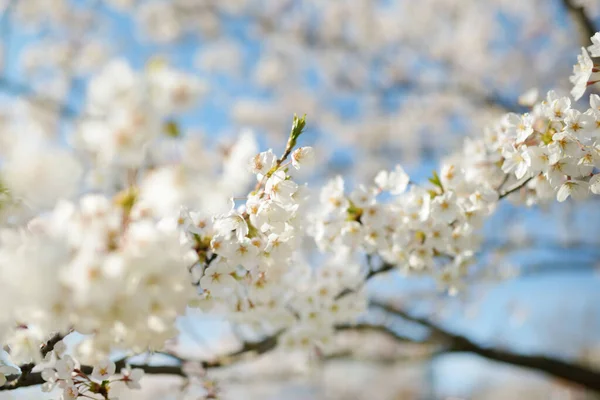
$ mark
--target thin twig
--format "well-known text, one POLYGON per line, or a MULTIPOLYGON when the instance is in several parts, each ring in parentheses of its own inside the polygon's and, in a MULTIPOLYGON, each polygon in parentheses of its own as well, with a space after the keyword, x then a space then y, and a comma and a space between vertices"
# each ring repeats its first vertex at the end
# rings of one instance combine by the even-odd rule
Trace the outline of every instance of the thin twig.
POLYGON ((519 190, 525 186, 532 178, 528 178, 518 184, 512 188, 503 193, 499 196, 499 199, 502 199, 515 192, 519 190))

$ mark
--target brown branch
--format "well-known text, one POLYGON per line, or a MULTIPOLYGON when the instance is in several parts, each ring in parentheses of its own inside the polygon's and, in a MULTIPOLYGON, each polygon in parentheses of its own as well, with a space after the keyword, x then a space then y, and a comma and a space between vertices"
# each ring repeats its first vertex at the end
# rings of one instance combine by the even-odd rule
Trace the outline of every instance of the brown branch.
MULTIPOLYGON (((141 368, 146 374, 159 375, 171 375, 183 377, 186 377, 185 373, 180 365, 135 365, 131 365, 132 368, 141 368)), ((35 373, 30 373, 23 379, 19 379, 18 385, 5 386, 0 387, 0 391, 14 390, 20 388, 35 386, 44 384, 46 382, 42 379, 41 372, 37 372, 35 373)), ((80 369, 84 374, 92 374, 93 367, 89 366, 82 366, 80 369)), ((115 364, 117 364, 117 370, 119 370, 125 366, 125 361, 121 360, 115 364)))
MULTIPOLYGON (((199 361, 198 363, 205 369, 217 368, 229 365, 243 355, 251 353, 259 354, 263 354, 275 348, 279 337, 284 331, 278 331, 278 332, 259 341, 253 342, 244 342, 239 350, 226 355, 221 356, 214 360, 199 361)), ((22 372, 20 376, 12 382, 4 386, 0 387, 0 391, 6 391, 43 384, 45 382, 41 376, 41 372, 31 373, 36 364, 30 363, 20 367, 22 372)), ((139 368, 148 374, 155 374, 172 375, 186 377, 181 365, 187 360, 173 353, 166 353, 156 352, 159 354, 163 354, 172 358, 178 361, 178 365, 157 365, 135 364, 129 365, 133 368, 139 368)), ((62 340, 63 336, 57 334, 44 345, 41 350, 42 356, 46 356, 49 352, 53 350, 54 346, 58 341, 62 340)), ((117 371, 119 371, 127 365, 127 358, 123 358, 115 362, 117 371)), ((89 366, 81 366, 80 370, 86 374, 91 374, 93 367, 89 366)))
POLYGON ((374 325, 361 323, 359 324, 349 324, 337 325, 335 328, 336 331, 347 331, 370 332, 379 333, 393 339, 398 342, 411 343, 421 343, 408 337, 401 335, 390 328, 386 326, 382 325, 374 325))
POLYGON ((583 6, 579 6, 572 0, 562 0, 565 7, 569 12, 580 30, 582 37, 581 39, 584 46, 588 46, 590 37, 592 37, 599 29, 595 25, 594 21, 587 15, 585 10, 583 6))
POLYGON ((352 288, 346 288, 339 293, 335 298, 335 300, 339 300, 339 299, 357 291, 359 289, 370 279, 380 274, 393 270, 395 267, 395 265, 388 263, 384 263, 381 267, 377 269, 371 268, 370 269, 360 287, 350 289, 352 288))
POLYGON ((483 346, 462 335, 450 332, 426 318, 416 317, 396 307, 386 304, 375 302, 373 306, 393 315, 398 316, 408 321, 414 322, 425 327, 431 331, 432 335, 444 342, 447 346, 447 351, 454 352, 469 352, 491 360, 535 370, 573 383, 600 393, 600 371, 593 370, 583 366, 547 356, 518 354, 507 350, 483 346))
POLYGON ((501 194, 498 199, 502 199, 515 192, 519 190, 525 186, 525 185, 534 178, 528 178, 521 182, 517 184, 517 185, 501 194))
MULTIPOLYGON (((0 390, 9 390, 17 388, 22 387, 25 382, 27 382, 30 377, 31 372, 35 366, 35 363, 29 363, 23 365, 19 367, 21 371, 21 375, 15 380, 11 382, 0 388, 0 390)), ((40 352, 43 359, 48 353, 49 353, 53 350, 55 345, 65 337, 61 334, 57 333, 51 338, 41 347, 40 352)))
POLYGON ((261 340, 256 342, 244 342, 241 348, 237 351, 231 354, 228 358, 235 357, 248 353, 253 352, 260 355, 265 353, 275 348, 277 344, 279 338, 283 332, 282 330, 276 333, 261 340))

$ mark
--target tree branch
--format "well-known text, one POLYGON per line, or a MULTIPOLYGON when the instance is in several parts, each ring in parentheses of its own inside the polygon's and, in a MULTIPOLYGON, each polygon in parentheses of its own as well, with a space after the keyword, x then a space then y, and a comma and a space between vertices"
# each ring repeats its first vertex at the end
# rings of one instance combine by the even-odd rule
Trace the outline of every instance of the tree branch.
MULTIPOLYGON (((21 375, 17 379, 10 383, 0 388, 0 390, 9 390, 20 387, 29 379, 31 372, 35 366, 35 363, 29 363, 19 367, 21 371, 21 375)), ((50 339, 41 347, 40 351, 42 358, 44 357, 53 350, 55 345, 65 337, 61 334, 57 333, 50 339)))
POLYGON ((370 279, 377 275, 393 270, 395 267, 395 265, 388 263, 384 263, 380 268, 374 269, 370 267, 369 271, 365 277, 364 281, 362 282, 361 286, 353 289, 349 288, 346 288, 339 293, 335 298, 335 300, 339 300, 339 299, 357 291, 361 287, 370 279))
POLYGON ((393 339, 398 342, 409 343, 421 343, 408 337, 401 335, 390 328, 386 326, 382 325, 378 325, 366 324, 363 323, 359 324, 344 324, 335 326, 336 331, 348 331, 369 332, 373 332, 382 334, 388 337, 393 339))
MULTIPOLYGON (((171 366, 171 365, 144 365, 131 365, 132 368, 141 368, 146 374, 159 375, 173 375, 183 377, 187 377, 183 371, 182 366, 178 365, 171 366)), ((34 373, 30 373, 23 379, 19 379, 18 385, 13 385, 0 387, 0 391, 4 391, 13 390, 21 388, 35 386, 44 384, 46 382, 42 379, 41 372, 34 373)), ((92 373, 93 367, 89 366, 81 366, 79 369, 83 372, 88 375, 92 373)), ((125 366, 125 360, 120 360, 117 364, 117 370, 119 370, 125 366)))
POLYGON ((599 29, 595 25, 594 21, 587 15, 585 10, 583 6, 579 6, 572 0, 563 0, 563 3, 566 9, 568 10, 581 32, 582 38, 582 43, 585 47, 589 45, 589 38, 593 36, 599 29))
POLYGON ((374 302, 372 306, 408 321, 414 322, 429 329, 433 335, 445 343, 449 352, 469 352, 491 360, 535 370, 573 383, 600 393, 600 371, 593 370, 583 366, 571 363, 558 359, 545 356, 520 354, 501 349, 486 347, 476 343, 462 335, 453 333, 425 318, 416 317, 400 309, 384 303, 374 302))
POLYGON ((534 178, 528 178, 514 186, 513 188, 509 189, 501 194, 499 195, 499 199, 502 199, 515 192, 519 190, 525 186, 525 185, 534 178))

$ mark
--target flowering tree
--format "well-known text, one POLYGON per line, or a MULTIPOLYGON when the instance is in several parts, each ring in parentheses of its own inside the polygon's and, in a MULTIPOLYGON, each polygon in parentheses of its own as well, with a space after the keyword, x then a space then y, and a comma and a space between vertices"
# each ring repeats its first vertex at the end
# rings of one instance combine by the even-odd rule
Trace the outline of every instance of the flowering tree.
MULTIPOLYGON (((19 108, 5 116, 0 149, 0 277, 0 341, 5 349, 0 366, 0 391, 39 385, 43 391, 57 390, 63 398, 114 399, 140 387, 143 373, 179 375, 193 384, 202 383, 202 370, 217 368, 264 353, 283 349, 327 356, 336 351, 336 333, 349 330, 379 330, 400 340, 404 337, 386 325, 365 323, 363 316, 375 310, 420 324, 446 350, 472 352, 494 360, 535 369, 600 392, 600 372, 567 361, 485 347, 432 321, 367 293, 366 282, 394 270, 435 280, 443 291, 460 292, 476 277, 482 225, 505 198, 525 206, 579 200, 600 192, 600 96, 588 93, 590 107, 575 104, 598 79, 600 68, 591 58, 600 57, 600 32, 582 50, 571 78, 572 98, 549 92, 540 102, 531 91, 512 112, 490 122, 484 133, 468 138, 462 147, 442 160, 439 168, 423 183, 411 179, 401 166, 379 171, 374 178, 349 185, 355 176, 337 176, 315 187, 303 182, 325 143, 321 138, 313 148, 306 144, 308 118, 295 116, 283 151, 260 151, 253 135, 244 133, 221 154, 202 144, 200 136, 185 135, 180 120, 208 90, 205 82, 157 57, 139 71, 123 60, 110 60, 96 71, 104 47, 94 40, 100 14, 59 1, 50 14, 35 1, 7 3, 4 19, 15 18, 56 35, 49 60, 47 45, 37 42, 23 57, 31 87, 5 78, 3 84, 8 92, 24 96, 19 108), (168 345, 178 335, 176 320, 190 309, 221 316, 243 330, 237 350, 201 360, 188 358, 168 345), (162 355, 174 361, 165 365, 131 361, 139 354, 162 355), (48 83, 59 96, 46 97, 37 93, 48 83), (84 75, 91 74, 83 94, 76 89, 84 75)), ((346 65, 324 62, 330 51, 312 47, 317 44, 338 45, 345 63, 349 56, 376 60, 396 43, 385 35, 411 39, 418 48, 421 32, 396 33, 389 26, 368 34, 326 24, 315 31, 293 19, 320 7, 315 3, 282 2, 280 6, 257 8, 253 19, 269 41, 289 29, 300 38, 301 53, 264 60, 258 80, 277 91, 280 62, 291 62, 309 50, 330 79, 360 88, 370 76, 348 77, 346 65)), ((222 15, 242 15, 248 2, 133 2, 112 0, 111 5, 133 10, 151 40, 170 42, 192 32, 200 18, 204 35, 218 35, 222 15)), ((487 59, 480 59, 467 78, 457 72, 444 91, 461 91, 493 105, 508 108, 503 94, 485 95, 481 87, 509 85, 505 79, 530 80, 518 73, 523 64, 512 64, 490 83, 487 59)), ((203 67, 231 61, 230 43, 219 38, 211 54, 200 57, 203 67)), ((438 50, 426 55, 433 67, 452 72, 461 55, 438 50)), ((328 12, 350 15, 353 29, 365 29, 364 8, 327 8, 328 12)), ((588 31, 595 2, 584 8, 567 2, 588 31)), ((463 25, 469 25, 480 9, 464 15, 458 3, 448 2, 463 25)), ((401 77, 386 77, 385 85, 409 85, 424 89, 427 82, 405 82, 401 77)), ((319 104, 312 104, 316 122, 324 126, 328 119, 319 115, 319 104)), ((216 398, 215 387, 205 386, 206 398, 216 398)), ((255 120, 269 123, 268 109, 255 120)), ((383 71, 396 61, 384 59, 383 71)))

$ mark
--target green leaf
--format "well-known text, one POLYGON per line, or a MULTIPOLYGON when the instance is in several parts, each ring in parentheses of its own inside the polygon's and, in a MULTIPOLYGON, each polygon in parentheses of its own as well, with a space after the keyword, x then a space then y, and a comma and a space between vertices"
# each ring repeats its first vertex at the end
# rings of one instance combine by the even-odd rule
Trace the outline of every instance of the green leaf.
POLYGON ((433 176, 427 180, 430 182, 434 185, 438 187, 442 192, 443 194, 444 190, 444 189, 440 178, 436 170, 433 171, 433 176))
POLYGON ((115 203, 121 207, 122 207, 125 213, 129 214, 138 199, 139 192, 137 188, 132 187, 124 190, 118 193, 115 197, 115 203))
POLYGON ((541 135, 541 139, 544 144, 548 145, 553 142, 553 130, 549 130, 547 131, 541 135))
POLYGON ((259 232, 257 228, 247 219, 248 231, 248 238, 253 238, 258 236, 259 232))
POLYGON ((176 121, 170 120, 166 122, 165 123, 163 127, 163 131, 166 136, 174 138, 177 138, 181 136, 181 130, 179 126, 176 121))
POLYGON ((305 128, 306 124, 306 113, 302 118, 300 118, 296 115, 294 115, 292 127, 290 135, 290 139, 294 141, 302 134, 305 128))

